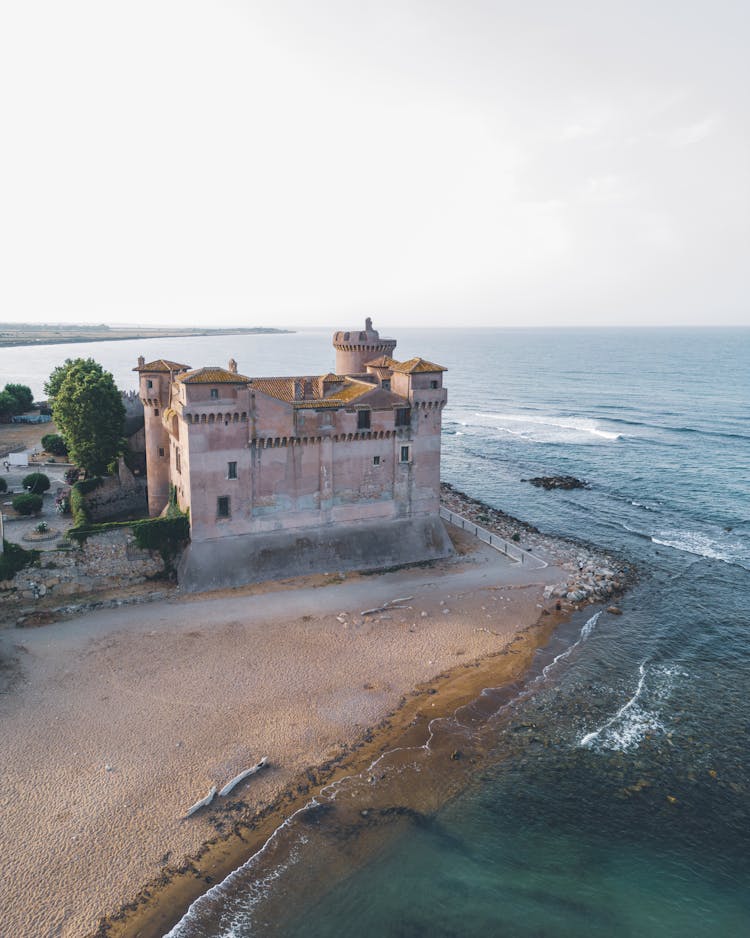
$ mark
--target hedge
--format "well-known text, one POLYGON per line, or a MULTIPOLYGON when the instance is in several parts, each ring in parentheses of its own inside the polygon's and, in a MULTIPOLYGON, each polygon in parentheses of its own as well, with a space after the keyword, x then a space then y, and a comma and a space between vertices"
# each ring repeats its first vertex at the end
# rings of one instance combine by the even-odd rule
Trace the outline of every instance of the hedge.
POLYGON ((6 580, 11 578, 22 569, 38 562, 40 554, 39 550, 26 550, 16 544, 3 540, 3 552, 0 556, 0 580, 6 580))
POLYGON ((41 495, 27 493, 16 495, 12 501, 12 506, 15 511, 22 515, 29 515, 37 513, 41 510, 43 503, 43 499, 41 495))

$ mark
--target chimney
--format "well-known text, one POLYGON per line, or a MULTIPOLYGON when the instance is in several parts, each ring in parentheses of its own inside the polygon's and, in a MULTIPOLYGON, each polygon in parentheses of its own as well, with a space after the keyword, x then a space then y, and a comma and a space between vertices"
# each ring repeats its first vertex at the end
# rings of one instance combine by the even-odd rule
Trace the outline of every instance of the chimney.
POLYGON ((143 355, 138 356, 138 367, 142 369, 145 365, 145 359, 143 355))
POLYGON ((229 371, 234 374, 238 374, 238 368, 236 360, 234 358, 230 358, 228 365, 229 371))

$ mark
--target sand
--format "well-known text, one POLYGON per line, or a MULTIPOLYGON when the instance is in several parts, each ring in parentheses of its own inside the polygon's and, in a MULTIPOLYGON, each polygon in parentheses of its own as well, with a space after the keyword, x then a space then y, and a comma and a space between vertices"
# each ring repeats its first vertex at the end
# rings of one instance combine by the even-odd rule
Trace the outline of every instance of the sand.
POLYGON ((544 585, 558 582, 565 573, 554 566, 533 572, 472 541, 470 553, 440 565, 371 576, 353 576, 320 588, 305 582, 284 591, 245 590, 106 610, 36 629, 0 631, 0 721, 0 809, 2 820, 0 904, 3 936, 79 936, 94 933, 100 916, 115 912, 167 867, 177 867, 235 819, 232 806, 181 818, 194 801, 267 755, 272 765, 231 793, 237 820, 263 810, 298 782, 307 769, 340 757, 421 684, 504 649, 516 634, 539 619, 544 585), (402 608, 363 618, 361 611, 405 595, 415 597, 402 608))

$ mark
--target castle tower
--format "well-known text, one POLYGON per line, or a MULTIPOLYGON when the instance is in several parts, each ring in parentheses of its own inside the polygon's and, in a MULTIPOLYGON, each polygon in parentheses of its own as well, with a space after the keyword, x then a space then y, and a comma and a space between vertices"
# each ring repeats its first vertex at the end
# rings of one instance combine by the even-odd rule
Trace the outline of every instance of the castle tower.
POLYGON ((188 366, 165 360, 159 360, 147 364, 141 355, 138 360, 138 367, 132 370, 139 372, 139 394, 144 407, 144 424, 149 515, 158 516, 168 503, 170 478, 170 442, 169 435, 163 421, 163 410, 169 406, 171 382, 176 374, 188 370, 188 366))
POLYGON ((379 334, 372 326, 372 319, 367 317, 364 331, 337 331, 333 337, 333 345, 336 351, 336 363, 335 370, 337 375, 351 375, 364 373, 366 363, 380 356, 385 355, 391 357, 397 343, 395 339, 381 339, 379 334))

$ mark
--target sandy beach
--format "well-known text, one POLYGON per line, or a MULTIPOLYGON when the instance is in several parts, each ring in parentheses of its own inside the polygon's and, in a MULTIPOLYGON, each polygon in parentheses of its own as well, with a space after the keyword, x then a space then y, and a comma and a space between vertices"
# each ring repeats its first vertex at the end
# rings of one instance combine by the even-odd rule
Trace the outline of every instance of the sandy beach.
POLYGON ((342 758, 421 684, 503 650, 516 634, 539 619, 544 587, 565 575, 555 565, 534 572, 467 538, 468 553, 442 565, 371 576, 351 576, 325 586, 304 582, 283 591, 245 590, 108 610, 35 629, 0 632, 3 687, 0 708, 3 726, 1 770, 3 934, 79 936, 95 932, 100 916, 112 913, 167 870, 177 870, 209 840, 265 809, 300 780, 308 769, 342 758), (266 755, 272 766, 188 821, 181 818, 193 802, 266 755), (363 617, 361 612, 401 597, 413 597, 399 607, 363 617))

